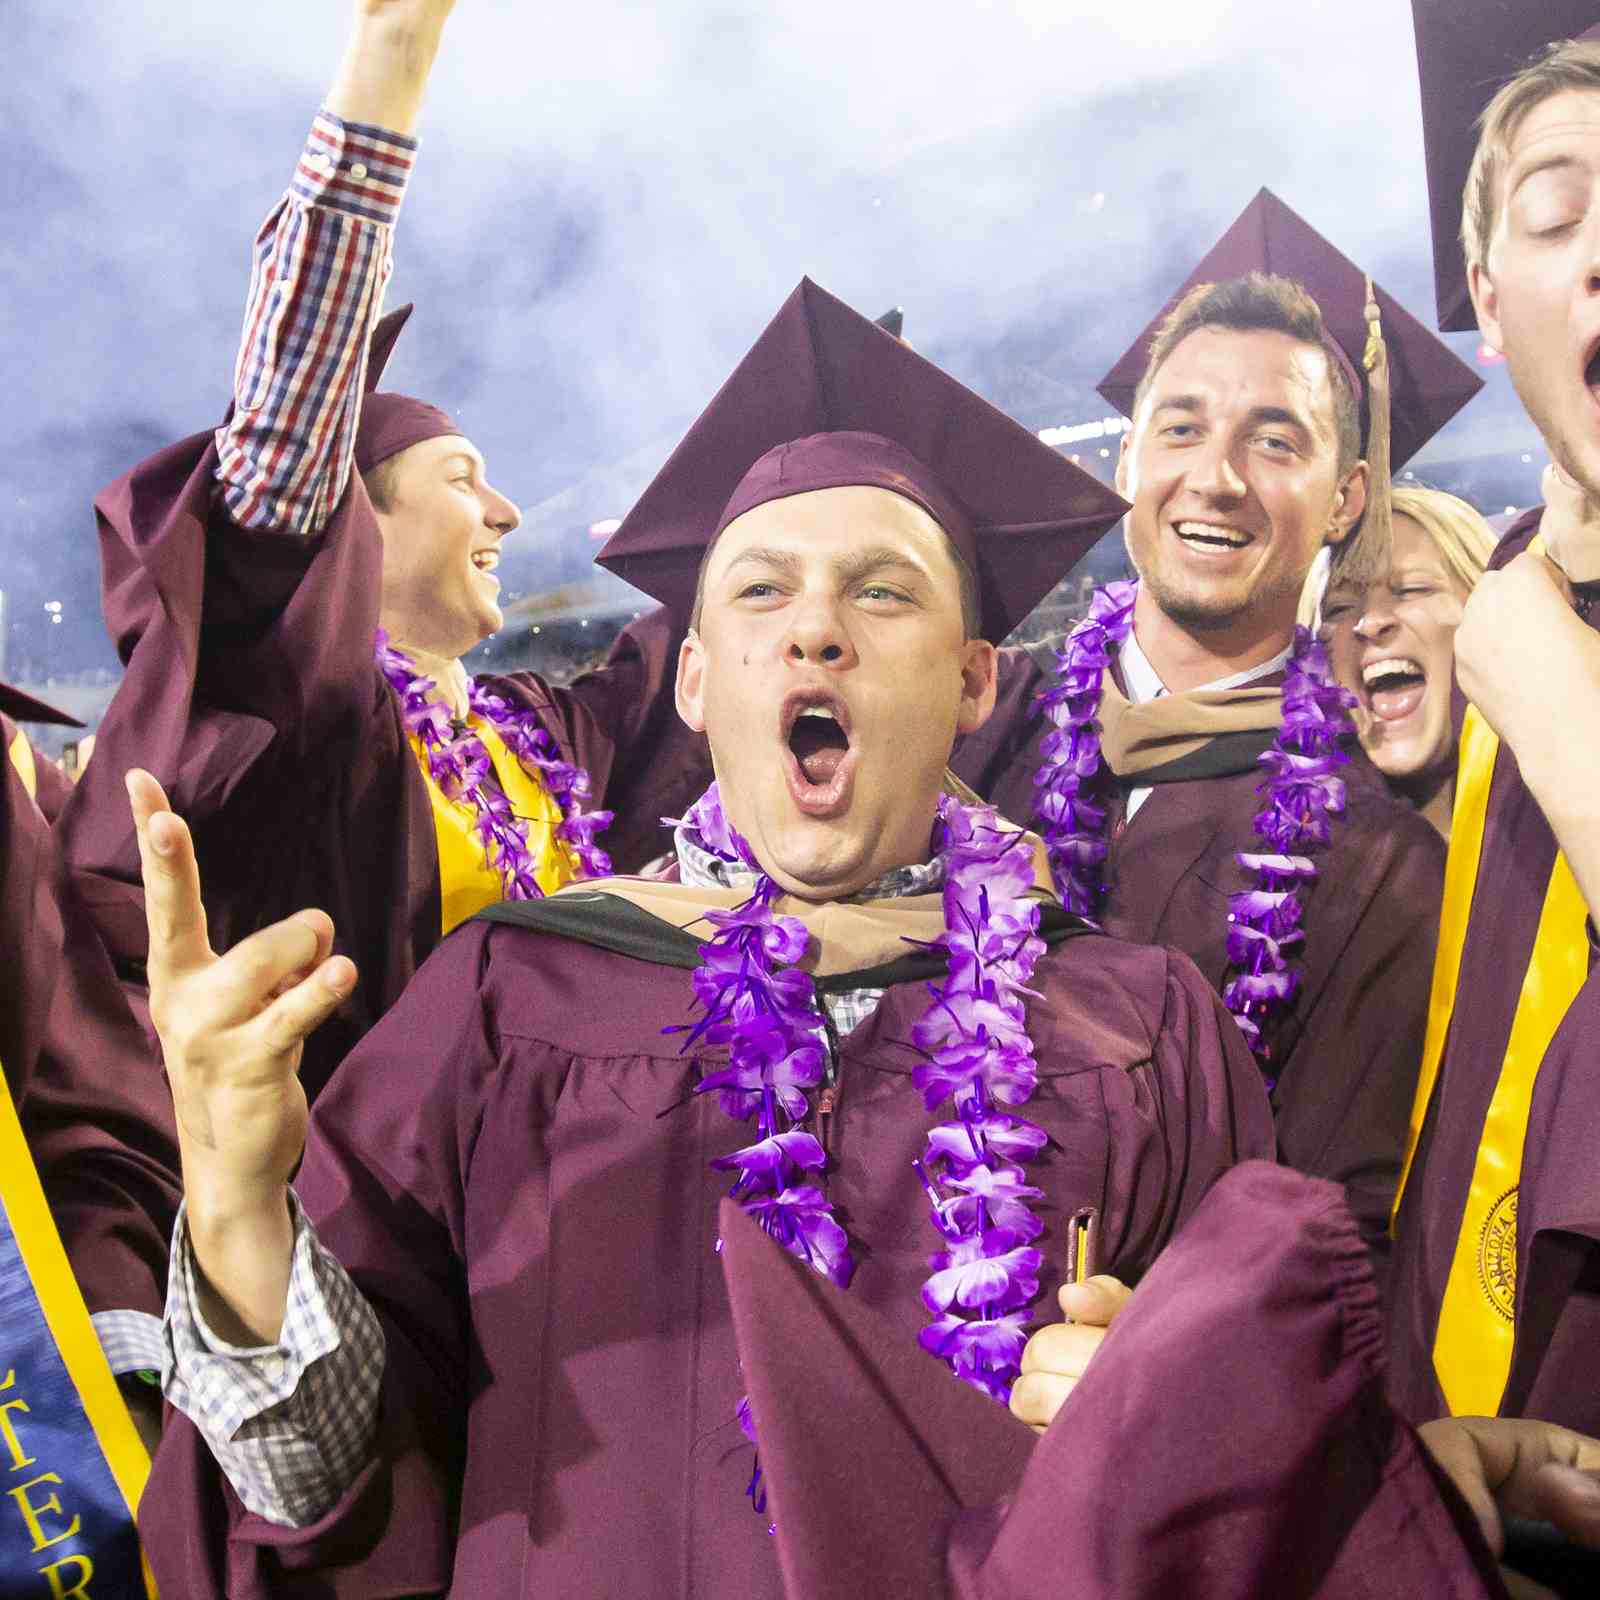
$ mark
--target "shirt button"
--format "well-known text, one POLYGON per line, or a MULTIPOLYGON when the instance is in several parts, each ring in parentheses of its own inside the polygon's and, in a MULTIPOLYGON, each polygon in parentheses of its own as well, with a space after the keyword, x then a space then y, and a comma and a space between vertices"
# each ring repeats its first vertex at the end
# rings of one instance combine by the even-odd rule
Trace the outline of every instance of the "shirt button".
POLYGON ((283 1376, 285 1368, 284 1358, 275 1354, 271 1354, 261 1358, 259 1364, 262 1377, 270 1384, 277 1384, 283 1376))
POLYGON ((335 163, 332 157, 324 152, 317 157, 315 163, 317 169, 325 174, 331 173, 335 168, 335 163))
POLYGON ((352 177, 357 180, 365 179, 368 175, 368 168, 366 164, 357 162, 350 169, 352 177))

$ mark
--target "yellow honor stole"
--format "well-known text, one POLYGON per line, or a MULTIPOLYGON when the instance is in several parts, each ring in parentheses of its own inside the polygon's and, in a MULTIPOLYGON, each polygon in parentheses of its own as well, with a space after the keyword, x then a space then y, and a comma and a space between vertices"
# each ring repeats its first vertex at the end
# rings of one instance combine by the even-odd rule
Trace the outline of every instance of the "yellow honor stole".
MULTIPOLYGON (((446 934, 479 911, 505 897, 501 872, 487 860, 484 843, 473 828, 478 815, 471 805, 446 798, 431 774, 421 743, 413 736, 410 741, 429 793, 439 857, 441 900, 441 933, 446 934)), ((537 774, 530 774, 505 745, 495 727, 473 716, 469 722, 491 759, 499 786, 525 830, 538 884, 549 895, 579 876, 578 859, 556 833, 564 819, 561 809, 537 774)))
POLYGON ((11 742, 8 752, 9 758, 30 798, 37 798, 37 772, 32 749, 26 734, 19 729, 11 742))
MULTIPOLYGON (((1481 1135, 1439 1315, 1433 1350, 1434 1368, 1452 1414, 1496 1415, 1509 1376, 1514 1340, 1517 1199, 1527 1125, 1538 1069, 1552 1038, 1587 976, 1586 906, 1566 859, 1558 852, 1549 875, 1534 944, 1481 1135)), ((1398 1213, 1439 1070, 1455 1004, 1499 740, 1474 706, 1468 708, 1462 734, 1438 948, 1431 988, 1424 1054, 1395 1209, 1398 1213)), ((1478 915, 1491 919, 1495 908, 1486 905, 1478 915)), ((1476 1064, 1462 1060, 1455 1070, 1472 1069, 1476 1064)))
POLYGON ((102 1351, 46 1201, 7 1086, 0 1070, 0 1593, 48 1597, 155 1596, 155 1584, 138 1544, 132 1520, 151 1465, 102 1351))

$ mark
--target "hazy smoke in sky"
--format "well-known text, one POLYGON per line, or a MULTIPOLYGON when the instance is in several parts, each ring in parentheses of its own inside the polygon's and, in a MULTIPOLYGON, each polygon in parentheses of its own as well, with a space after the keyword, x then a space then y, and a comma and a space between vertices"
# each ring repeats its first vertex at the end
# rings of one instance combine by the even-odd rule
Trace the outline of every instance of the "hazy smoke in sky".
MULTIPOLYGON (((939 7, 909 0, 762 0, 761 5, 590 3, 534 9, 516 0, 459 0, 428 101, 422 159, 400 224, 391 301, 419 301, 391 378, 456 410, 504 489, 528 505, 613 462, 597 495, 636 490, 803 272, 870 314, 903 302, 913 343, 1034 427, 1097 414, 1092 384, 1194 259, 1266 182, 1423 315, 1431 314, 1425 198, 1409 13, 1391 0, 1286 10, 1274 0, 1120 5, 1038 0, 939 7)), ((76 660, 110 660, 98 622, 92 492, 156 443, 216 422, 225 406, 253 231, 280 191, 343 40, 347 12, 336 0, 205 7, 102 0, 90 5, 9 8, 8 158, 0 185, 0 330, 7 448, 0 460, 0 578, 19 616, 58 589, 69 610, 62 650, 76 660)), ((1510 415, 1502 376, 1468 416, 1510 415)), ((574 525, 627 507, 575 505, 574 525)))

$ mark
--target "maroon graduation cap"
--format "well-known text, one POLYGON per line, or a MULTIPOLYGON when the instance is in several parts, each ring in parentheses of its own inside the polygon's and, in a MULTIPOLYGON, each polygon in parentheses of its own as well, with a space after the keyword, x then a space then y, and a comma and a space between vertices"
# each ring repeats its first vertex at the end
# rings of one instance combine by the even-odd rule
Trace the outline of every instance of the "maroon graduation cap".
MULTIPOLYGON (((1125 416, 1132 415, 1133 397, 1147 365, 1151 342, 1168 313, 1194 287, 1260 272, 1295 280, 1317 301, 1327 327, 1362 389, 1363 358, 1368 338, 1366 274, 1270 190, 1263 187, 1100 382, 1099 393, 1125 416)), ((1390 448, 1392 468, 1404 466, 1483 386, 1482 378, 1380 286, 1374 286, 1390 368, 1390 448)))
POLYGON ((829 1283, 768 1239, 731 1201, 721 1205, 722 1257, 740 1358, 751 1401, 787 1600, 947 1594, 951 1600, 1168 1600, 1223 1600, 1248 1594, 1347 1600, 1379 1594, 1483 1597, 1502 1593, 1474 1518, 1385 1400, 1377 1294, 1363 1244, 1336 1187, 1256 1161, 1225 1175, 1158 1259, 1050 1428, 1036 1443, 1030 1431, 920 1350, 910 1332, 829 1283))
POLYGON ((64 711, 34 697, 10 684, 0 681, 0 711, 18 722, 49 724, 80 728, 86 726, 81 720, 64 711))
POLYGON ((1477 325, 1467 286, 1466 265, 1460 236, 1465 185, 1477 143, 1477 120, 1496 91, 1545 46, 1554 41, 1600 35, 1600 5, 1594 0, 1412 0, 1422 106, 1439 328, 1446 331, 1472 331, 1477 325))
POLYGON ((381 317, 370 338, 363 399, 354 452, 355 466, 362 473, 410 446, 435 437, 461 435, 462 429, 447 413, 432 404, 410 396, 376 389, 398 338, 415 308, 409 303, 381 317))
POLYGON ((850 483, 891 487, 927 508, 973 564, 980 588, 980 634, 998 643, 1127 509, 1113 492, 887 332, 808 280, 801 281, 597 557, 602 565, 683 615, 690 610, 701 557, 732 512, 804 490, 850 483))
POLYGON ((1355 582, 1366 582, 1387 566, 1391 524, 1389 477, 1409 460, 1480 390, 1484 382, 1448 346, 1271 191, 1263 187, 1097 386, 1102 397, 1129 417, 1152 343, 1164 319, 1192 288, 1261 272, 1296 281, 1312 296, 1361 399, 1363 453, 1372 470, 1367 509, 1357 534, 1339 548, 1340 569, 1355 582), (1381 360, 1369 374, 1366 362, 1374 318, 1381 333, 1381 360))

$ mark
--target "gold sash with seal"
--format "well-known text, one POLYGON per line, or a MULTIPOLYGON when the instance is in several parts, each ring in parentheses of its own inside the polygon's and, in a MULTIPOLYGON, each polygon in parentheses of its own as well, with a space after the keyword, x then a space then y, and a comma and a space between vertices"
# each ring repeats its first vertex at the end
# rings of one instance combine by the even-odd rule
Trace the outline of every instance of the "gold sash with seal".
MULTIPOLYGON (((1539 923, 1490 1105, 1485 1116, 1438 1319, 1433 1351, 1435 1372, 1452 1415, 1496 1415, 1509 1376, 1514 1342, 1517 1206, 1527 1125, 1538 1069, 1553 1036, 1588 975, 1587 906, 1564 856, 1558 852, 1547 880, 1539 923)), ((1462 733, 1438 946, 1431 988, 1424 1054, 1393 1215, 1398 1215, 1428 1107, 1436 1085, 1453 1012, 1482 850, 1490 787, 1501 742, 1475 707, 1468 707, 1462 733)))

